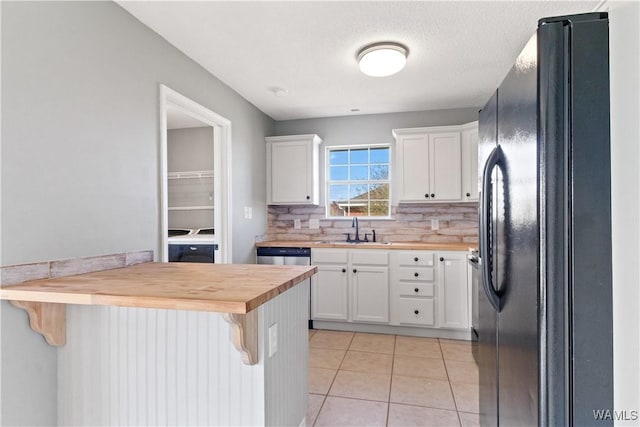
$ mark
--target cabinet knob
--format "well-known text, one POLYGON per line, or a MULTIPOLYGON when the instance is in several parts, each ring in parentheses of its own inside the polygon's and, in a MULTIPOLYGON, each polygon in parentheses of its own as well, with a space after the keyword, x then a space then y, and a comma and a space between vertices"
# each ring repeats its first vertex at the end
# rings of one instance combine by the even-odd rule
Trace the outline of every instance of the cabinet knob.
POLYGON ((435 194, 433 192, 430 196, 431 198, 435 198, 435 194))
POLYGON ((469 197, 472 195, 470 193, 466 193, 466 196, 469 197))
POLYGON ((419 292, 419 288, 415 288, 414 290, 417 294, 419 292))
POLYGON ((306 197, 307 200, 310 200, 310 196, 308 194, 306 197))
POLYGON ((425 194, 425 198, 429 198, 429 194, 425 194))
POLYGON ((438 259, 442 262, 445 260, 443 259, 445 258, 441 257, 438 259))
POLYGON ((357 273, 357 269, 354 268, 353 271, 354 274, 357 273))
POLYGON ((417 258, 416 256, 414 259, 415 262, 418 262, 419 260, 418 256, 417 258))
POLYGON ((414 275, 414 277, 419 277, 419 273, 417 272, 415 272, 414 275))
POLYGON ((414 310, 414 314, 417 315, 419 314, 419 310, 414 310))
POLYGON ((342 270, 342 273, 346 273, 346 269, 344 267, 342 270))

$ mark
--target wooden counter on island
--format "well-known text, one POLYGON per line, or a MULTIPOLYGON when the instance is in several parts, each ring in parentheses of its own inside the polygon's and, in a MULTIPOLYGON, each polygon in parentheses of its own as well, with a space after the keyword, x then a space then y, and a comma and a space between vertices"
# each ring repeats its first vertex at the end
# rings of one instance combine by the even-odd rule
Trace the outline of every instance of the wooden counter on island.
POLYGON ((239 351, 248 351, 246 363, 253 364, 256 360, 255 347, 247 342, 247 328, 254 329, 256 319, 250 313, 261 305, 315 274, 318 268, 310 266, 280 266, 180 263, 145 263, 125 267, 51 279, 37 280, 0 288, 0 299, 10 300, 15 306, 25 309, 29 314, 31 327, 43 335, 50 345, 65 345, 65 304, 98 305, 220 312, 227 314, 226 320, 237 326, 234 342, 243 348, 239 351))
POLYGON ((0 288, 0 298, 28 312, 31 328, 42 333, 49 344, 58 346, 58 425, 298 425, 304 422, 307 399, 309 279, 318 270, 313 266, 288 266, 144 262, 140 264, 70 276, 28 281, 0 288))

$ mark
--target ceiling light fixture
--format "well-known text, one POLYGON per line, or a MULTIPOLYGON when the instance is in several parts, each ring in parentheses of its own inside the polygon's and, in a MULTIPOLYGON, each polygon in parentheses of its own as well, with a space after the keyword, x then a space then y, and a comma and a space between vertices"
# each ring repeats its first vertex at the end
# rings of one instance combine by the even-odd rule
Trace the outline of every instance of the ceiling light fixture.
POLYGON ((361 72, 369 76, 378 77, 388 76, 396 73, 404 68, 408 54, 407 47, 398 43, 390 42, 380 42, 365 46, 358 53, 357 58, 361 72))

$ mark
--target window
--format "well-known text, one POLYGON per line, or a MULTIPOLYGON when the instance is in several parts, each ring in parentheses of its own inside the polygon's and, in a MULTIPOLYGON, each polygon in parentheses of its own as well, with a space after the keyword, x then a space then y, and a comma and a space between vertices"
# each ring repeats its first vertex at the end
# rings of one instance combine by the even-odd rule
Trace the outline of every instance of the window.
POLYGON ((327 202, 326 213, 327 217, 390 217, 389 179, 390 173, 390 146, 367 146, 367 147, 331 148, 327 149, 327 169, 326 173, 327 193, 327 202))

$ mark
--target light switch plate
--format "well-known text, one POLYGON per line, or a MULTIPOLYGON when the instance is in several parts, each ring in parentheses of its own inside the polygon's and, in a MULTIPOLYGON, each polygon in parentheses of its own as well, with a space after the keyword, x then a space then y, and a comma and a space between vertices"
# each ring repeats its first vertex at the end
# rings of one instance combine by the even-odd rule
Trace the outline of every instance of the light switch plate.
POLYGON ((294 219, 294 229, 300 229, 301 227, 301 220, 299 219, 294 219))
POLYGON ((269 327, 269 357, 272 357, 277 351, 278 345, 278 341, 277 322, 269 327))
POLYGON ((439 220, 437 219, 432 219, 431 222, 431 229, 434 230, 438 230, 439 228, 439 220))
POLYGON ((310 219, 309 222, 309 228, 312 229, 319 229, 319 219, 310 219))
POLYGON ((252 207, 244 207, 244 215, 245 219, 252 219, 252 207))

